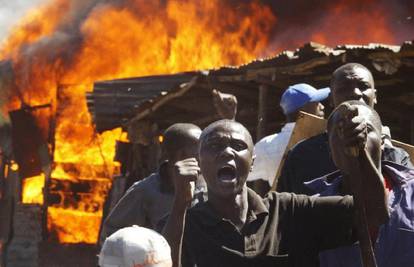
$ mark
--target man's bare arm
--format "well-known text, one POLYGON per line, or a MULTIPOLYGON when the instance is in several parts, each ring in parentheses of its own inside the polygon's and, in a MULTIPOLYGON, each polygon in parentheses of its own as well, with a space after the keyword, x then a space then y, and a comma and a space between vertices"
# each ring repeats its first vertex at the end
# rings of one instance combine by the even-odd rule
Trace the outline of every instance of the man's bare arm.
POLYGON ((200 170, 198 166, 197 160, 193 158, 189 158, 175 163, 174 168, 174 177, 173 177, 175 189, 175 194, 174 203, 170 215, 164 228, 163 233, 171 248, 171 255, 173 263, 173 267, 181 267, 181 256, 183 239, 185 228, 185 220, 187 208, 190 206, 192 200, 194 187, 194 182, 197 178, 200 170))

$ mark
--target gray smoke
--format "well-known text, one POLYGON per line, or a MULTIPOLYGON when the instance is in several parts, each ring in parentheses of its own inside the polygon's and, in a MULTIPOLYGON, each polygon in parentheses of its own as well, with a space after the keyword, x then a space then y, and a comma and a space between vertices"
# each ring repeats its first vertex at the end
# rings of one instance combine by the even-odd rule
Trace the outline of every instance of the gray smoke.
POLYGON ((37 6, 46 0, 0 0, 0 42, 7 36, 13 26, 31 9, 37 6))

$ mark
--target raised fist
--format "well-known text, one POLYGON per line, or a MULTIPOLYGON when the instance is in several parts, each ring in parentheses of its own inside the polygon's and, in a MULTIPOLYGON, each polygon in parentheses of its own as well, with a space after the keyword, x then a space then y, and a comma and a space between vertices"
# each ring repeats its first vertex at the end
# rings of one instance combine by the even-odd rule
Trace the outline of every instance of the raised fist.
POLYGON ((186 158, 188 159, 181 160, 174 163, 173 168, 173 178, 175 190, 175 199, 184 205, 190 205, 193 197, 195 185, 195 181, 196 181, 200 172, 200 168, 199 168, 197 160, 194 158, 186 158))
POLYGON ((227 119, 234 120, 236 116, 237 110, 237 99, 234 95, 230 94, 222 93, 219 91, 215 89, 212 90, 213 103, 217 112, 222 119, 227 119))

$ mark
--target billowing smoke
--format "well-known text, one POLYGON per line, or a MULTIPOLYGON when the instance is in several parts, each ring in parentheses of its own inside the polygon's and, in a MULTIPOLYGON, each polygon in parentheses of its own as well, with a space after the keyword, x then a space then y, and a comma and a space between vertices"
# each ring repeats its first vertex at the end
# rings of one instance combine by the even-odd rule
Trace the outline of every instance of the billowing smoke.
POLYGON ((10 31, 13 25, 15 25, 28 11, 43 2, 45 2, 45 0, 0 0, 0 43, 7 35, 10 31))
POLYGON ((376 43, 383 43, 400 44, 405 41, 409 41, 414 39, 414 1, 408 0, 326 0, 310 1, 294 0, 286 1, 260 0, 270 7, 279 20, 272 33, 272 37, 273 41, 270 45, 285 49, 293 49, 304 42, 313 41, 318 41, 332 46, 349 43, 358 44, 365 44, 369 42, 376 43))

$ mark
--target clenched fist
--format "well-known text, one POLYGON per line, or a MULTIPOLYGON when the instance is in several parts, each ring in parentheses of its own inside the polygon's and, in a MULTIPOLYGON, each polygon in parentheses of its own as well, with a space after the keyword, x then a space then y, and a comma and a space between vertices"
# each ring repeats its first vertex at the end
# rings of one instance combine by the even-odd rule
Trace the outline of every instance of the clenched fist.
POLYGON ((213 103, 215 107, 217 112, 222 119, 227 119, 234 120, 236 116, 237 110, 237 99, 234 95, 230 94, 222 93, 219 91, 215 89, 212 90, 213 103))
POLYGON ((181 206, 182 205, 189 206, 192 200, 195 186, 195 182, 197 179, 200 172, 200 168, 199 168, 197 160, 194 158, 188 158, 183 160, 175 162, 173 166, 173 178, 175 190, 175 201, 179 202, 181 206))

